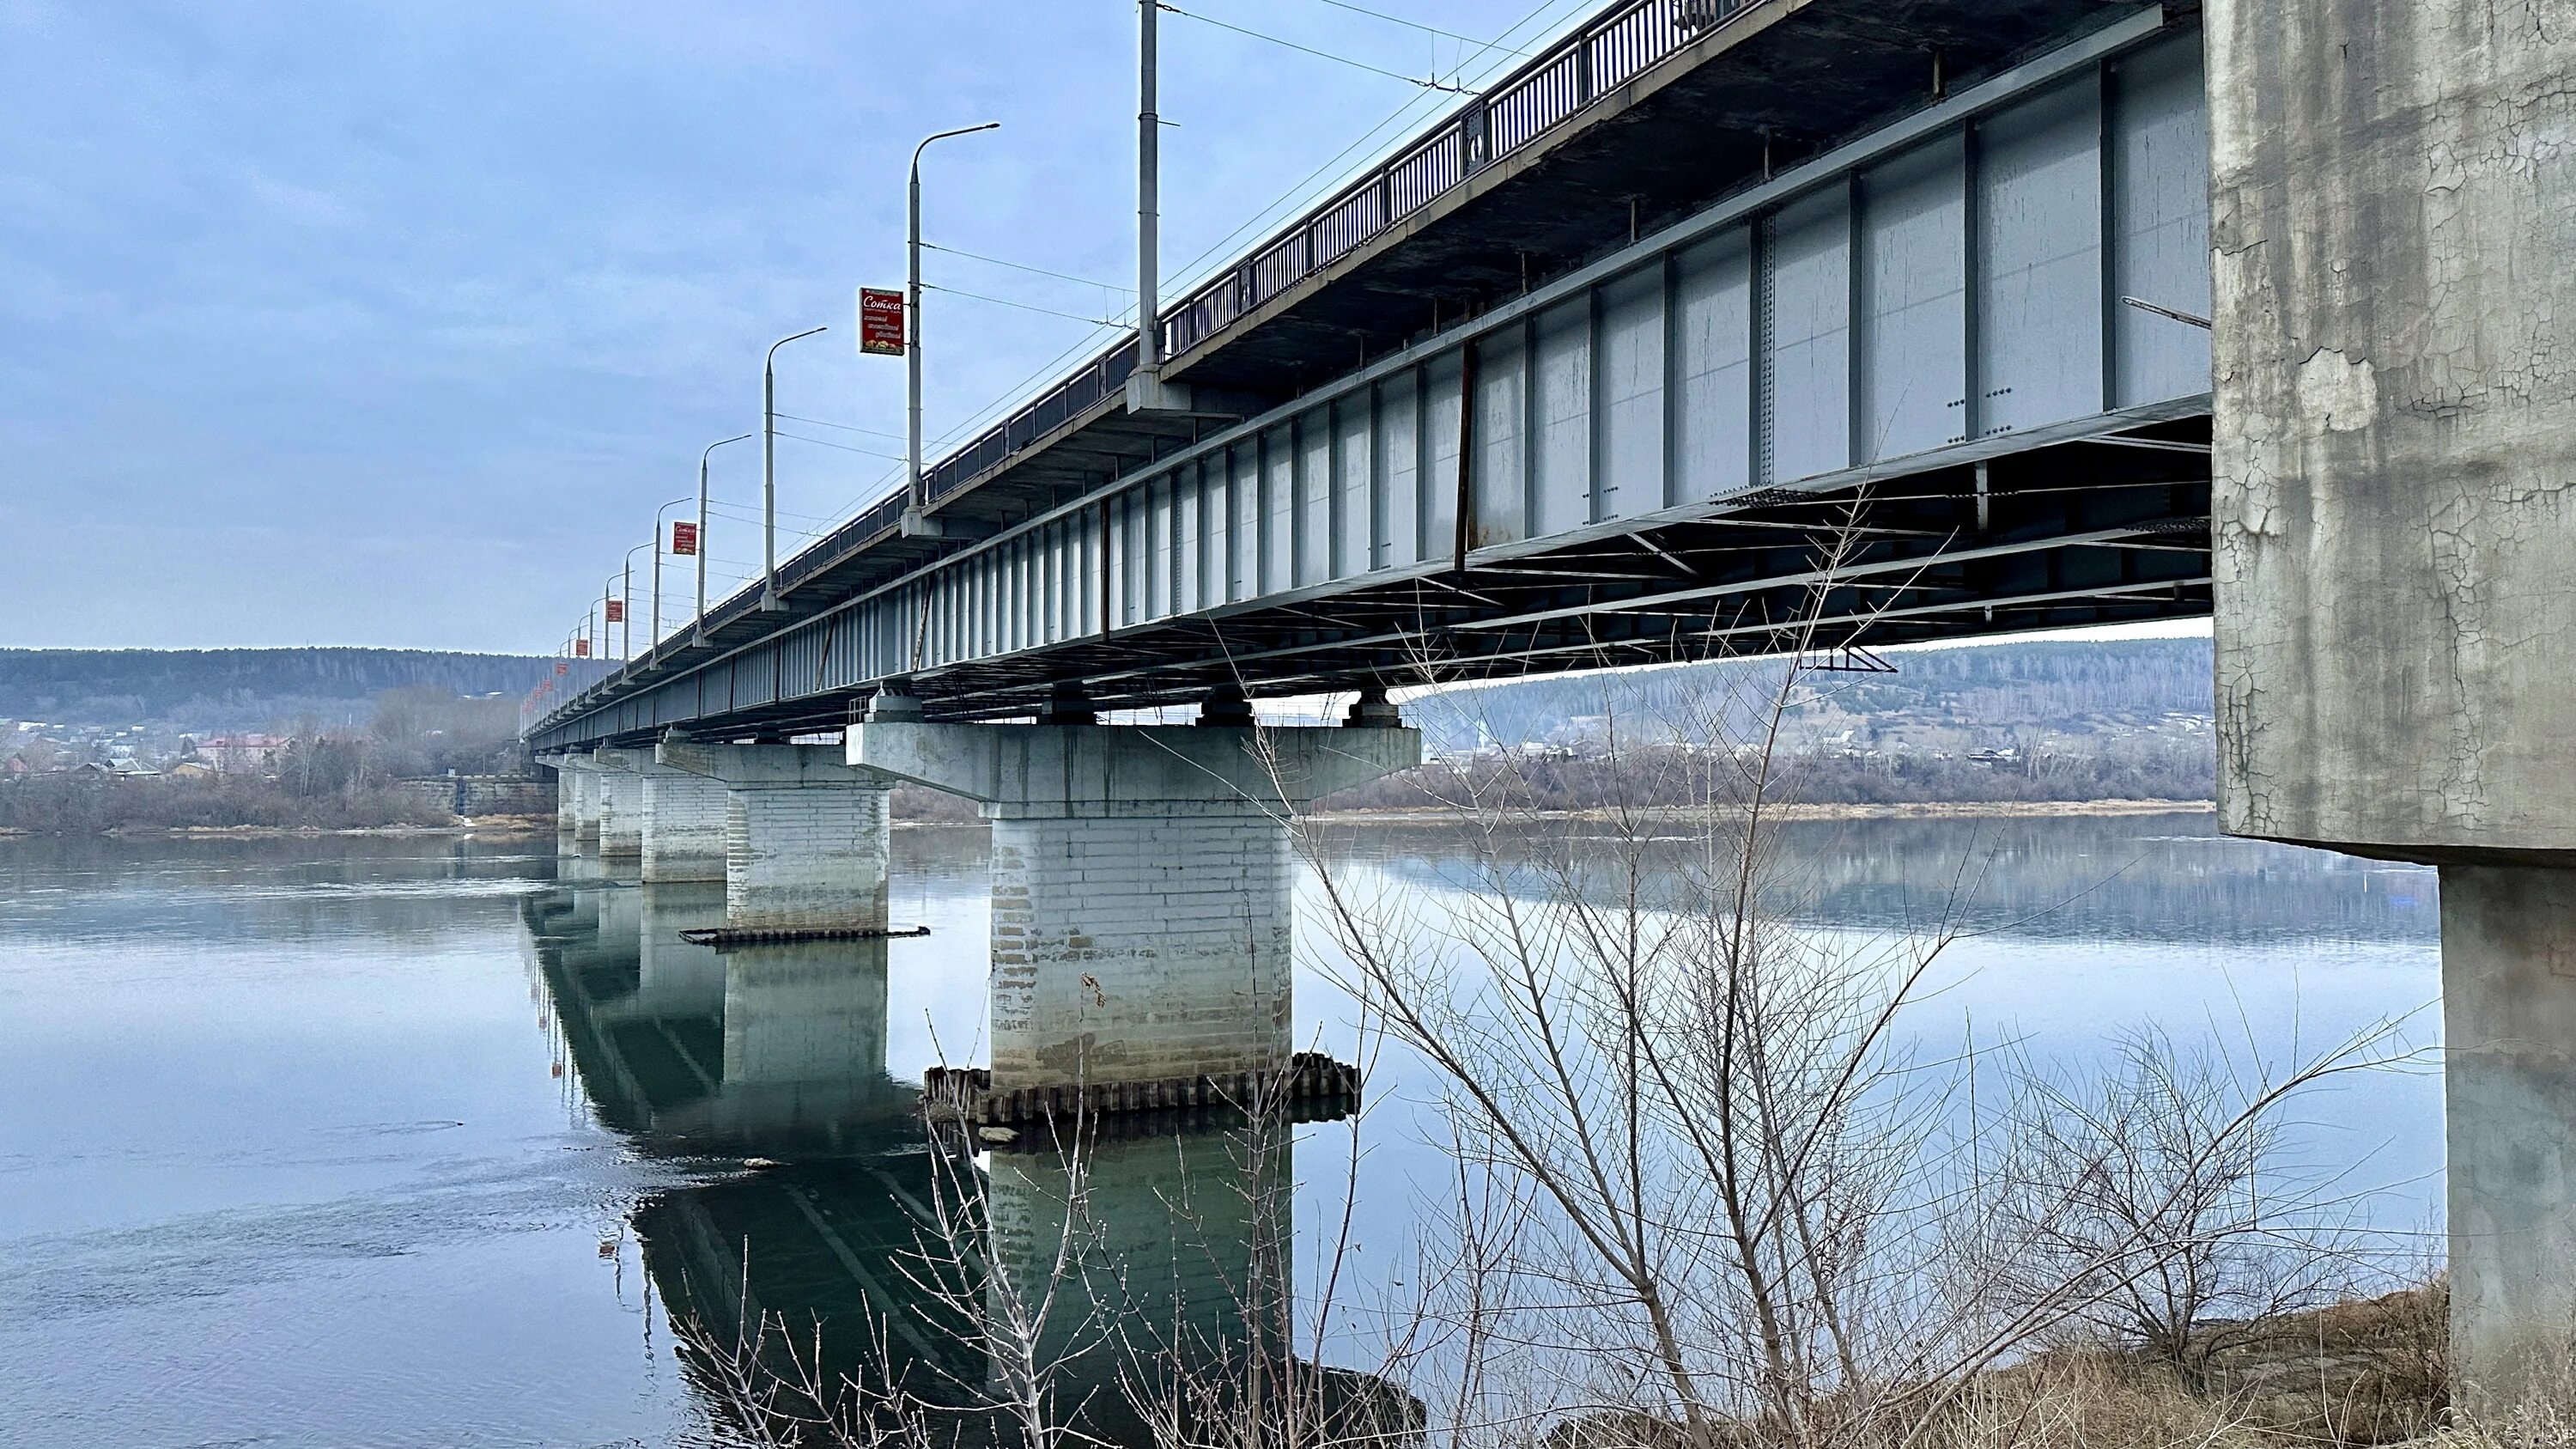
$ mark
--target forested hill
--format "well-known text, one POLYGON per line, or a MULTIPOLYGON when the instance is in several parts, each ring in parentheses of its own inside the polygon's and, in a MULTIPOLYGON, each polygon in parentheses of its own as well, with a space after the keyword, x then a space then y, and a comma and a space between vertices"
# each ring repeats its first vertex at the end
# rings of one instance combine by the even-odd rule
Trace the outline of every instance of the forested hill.
POLYGON ((165 724, 186 729, 262 729, 308 717, 325 726, 361 722, 370 715, 372 698, 387 690, 426 684, 461 696, 523 693, 553 672, 554 660, 536 657, 386 649, 336 647, 201 650, 0 650, 0 718, 75 725, 165 724))

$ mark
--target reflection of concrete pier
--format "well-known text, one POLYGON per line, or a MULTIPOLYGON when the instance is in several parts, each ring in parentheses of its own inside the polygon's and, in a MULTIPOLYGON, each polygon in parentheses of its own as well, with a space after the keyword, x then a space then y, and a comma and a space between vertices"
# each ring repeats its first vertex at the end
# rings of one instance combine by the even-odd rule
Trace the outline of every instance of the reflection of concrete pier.
POLYGON ((1263 1436, 1228 1432, 1228 1426, 1295 1422, 1326 1431, 1319 1442, 1406 1442, 1421 1430, 1423 1409, 1409 1394, 1381 1380, 1309 1363, 1299 1357, 1293 1315, 1293 1135, 1285 1119, 1273 1117, 1194 1131, 1101 1136, 1075 1149, 1044 1142, 993 1149, 987 1156, 992 1252, 987 1313, 994 1322, 1009 1322, 1053 1293, 1062 1306, 1044 1318, 1031 1361, 1054 1366, 1048 1388, 1055 1403, 1083 1408, 1067 1422, 1112 1444, 1155 1443, 1152 1424, 1179 1424, 1208 1444, 1263 1436))
POLYGON ((908 1112, 915 1094, 891 1080, 886 1064, 886 942, 872 939, 719 950, 681 940, 680 933, 723 922, 724 896, 711 885, 590 886, 537 897, 530 910, 537 934, 537 954, 583 1083, 607 1121, 673 1151, 753 1156, 829 1153, 908 1112))
POLYGON ((1134 1132, 1088 1145, 1078 1163, 1030 1137, 978 1157, 929 1142, 909 1091, 886 1073, 887 942, 880 939, 718 949, 683 942, 681 933, 725 920, 725 894, 713 885, 627 884, 601 879, 595 858, 571 856, 566 870, 587 872, 525 902, 530 941, 581 1088, 607 1123, 646 1149, 690 1159, 767 1159, 775 1165, 657 1194, 634 1214, 647 1266, 670 1308, 728 1346, 763 1320, 824 1332, 821 1369, 883 1387, 890 1377, 957 1411, 961 1443, 986 1442, 1001 1432, 990 1398, 1020 1355, 995 1331, 1010 1293, 1045 1294, 1058 1247, 1074 1239, 1074 1264, 1026 1347, 1068 1360, 1049 1372, 1051 1400, 1113 1442, 1142 1442, 1147 1414, 1189 1397, 1199 1415, 1299 1402, 1345 1415, 1382 1408, 1396 1425, 1418 1411, 1386 1386, 1299 1363, 1289 1339, 1291 1144, 1284 1119, 1257 1126, 1226 1112, 1133 1120, 1134 1132), (951 1294, 928 1291, 923 1247, 955 1257, 951 1294))

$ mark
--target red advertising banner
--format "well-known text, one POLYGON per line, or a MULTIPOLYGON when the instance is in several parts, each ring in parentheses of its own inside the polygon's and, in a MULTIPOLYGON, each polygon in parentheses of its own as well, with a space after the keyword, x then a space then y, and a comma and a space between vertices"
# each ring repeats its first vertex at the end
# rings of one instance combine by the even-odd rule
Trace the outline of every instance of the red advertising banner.
POLYGON ((696 523, 678 520, 673 525, 670 553, 675 556, 695 556, 699 550, 699 529, 696 523))
POLYGON ((605 601, 606 622, 612 624, 623 623, 625 616, 625 601, 613 598, 605 601))
POLYGON ((590 641, 586 638, 579 638, 574 641, 574 657, 587 658, 590 654, 590 641))
MULTIPOLYGON (((561 661, 557 661, 554 672, 558 676, 568 675, 568 663, 561 661)), ((545 681, 545 686, 550 686, 552 681, 545 681)))
POLYGON ((860 288, 858 301, 859 349, 862 354, 883 355, 903 355, 906 350, 906 311, 903 293, 893 290, 860 288))

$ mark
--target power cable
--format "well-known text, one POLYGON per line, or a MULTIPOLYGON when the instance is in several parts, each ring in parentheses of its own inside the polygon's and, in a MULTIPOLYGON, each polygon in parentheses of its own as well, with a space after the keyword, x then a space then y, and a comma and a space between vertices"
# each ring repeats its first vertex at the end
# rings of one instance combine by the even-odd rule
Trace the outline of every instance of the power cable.
POLYGON ((1462 94, 1471 94, 1463 87, 1392 71, 1348 57, 1184 10, 1169 4, 1161 4, 1157 7, 1165 12, 1282 47, 1380 76, 1406 82, 1428 90, 1462 94))
POLYGON ((902 456, 887 454, 873 450, 857 448, 842 444, 782 431, 775 434, 779 438, 802 442, 812 445, 857 454, 863 456, 899 462, 909 461, 902 456))
POLYGON ((924 241, 923 248, 987 264, 1095 287, 1131 296, 1134 289, 1106 282, 988 256, 924 241))
POLYGON ((934 291, 1024 311, 1089 323, 1095 327, 1119 326, 1123 324, 1098 318, 1020 302, 956 288, 941 286, 925 282, 921 285, 925 291, 934 291))
POLYGON ((1320 4, 1367 16, 1443 38, 1489 50, 1497 49, 1515 58, 1528 59, 1529 53, 1447 30, 1342 0, 1315 0, 1320 4))
MULTIPOLYGON (((1284 206, 1292 206, 1311 195, 1316 182, 1391 126, 1403 121, 1433 95, 1428 90, 1404 102, 1282 193, 1172 271, 1185 274, 1232 245, 1246 233, 1270 220, 1284 206)), ((933 440, 935 446, 947 446, 982 427, 996 415, 1022 401, 1024 392, 1058 371, 1069 359, 1092 346, 1102 330, 1132 326, 1132 302, 1120 321, 1096 322, 1091 330, 933 440)), ((1542 0, 1490 40, 1469 42, 1478 48, 1461 58, 1455 74, 1464 76, 1467 67, 1497 52, 1507 60, 1527 55, 1503 43, 1568 0, 1542 0)), ((891 495, 882 493, 865 504, 854 504, 847 517, 853 517, 891 495)), ((893 482, 898 475, 891 470, 879 479, 880 488, 893 482)), ((1205 283, 1204 277, 1180 294, 1186 296, 1205 283)))
MULTIPOLYGON (((1428 97, 1428 92, 1406 101, 1255 213, 1186 262, 1171 270, 1185 274, 1236 243, 1243 235, 1268 222, 1284 207, 1292 207, 1315 193, 1316 183, 1390 127, 1406 120, 1428 97)), ((1488 50, 1505 48, 1500 43, 1550 11, 1567 4, 1570 0, 1542 0, 1491 41, 1482 43, 1488 50)), ((1464 75, 1466 65, 1485 56, 1481 50, 1475 57, 1462 57, 1457 74, 1464 75)), ((1195 290, 1195 286, 1182 290, 1184 296, 1195 290)))
POLYGON ((775 417, 792 421, 868 435, 898 441, 905 441, 905 435, 892 433, 848 424, 775 412, 775 417))

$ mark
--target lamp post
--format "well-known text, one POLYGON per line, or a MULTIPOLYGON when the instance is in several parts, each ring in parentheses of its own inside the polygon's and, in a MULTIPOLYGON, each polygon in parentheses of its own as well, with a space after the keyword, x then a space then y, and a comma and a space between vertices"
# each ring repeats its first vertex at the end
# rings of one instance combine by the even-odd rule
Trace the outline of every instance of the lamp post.
POLYGON ((764 362, 763 442, 764 538, 764 585, 760 605, 764 611, 783 607, 777 596, 775 546, 774 427, 774 358, 776 351, 787 343, 827 331, 827 326, 818 326, 781 339, 770 346, 764 362))
POLYGON ((648 642, 648 652, 657 653, 662 636, 661 623, 661 582, 665 535, 663 516, 669 508, 688 502, 688 496, 684 495, 657 508, 653 535, 655 553, 652 570, 652 601, 648 642))
POLYGON ((1136 371, 1149 391, 1159 380, 1163 360, 1158 301, 1159 199, 1159 118, 1157 110, 1157 16, 1161 0, 1140 0, 1138 275, 1138 308, 1139 346, 1136 371))
POLYGON ((620 621, 622 626, 621 641, 621 658, 632 663, 632 559, 635 552, 655 545, 649 544, 632 546, 626 553, 622 569, 620 621))
POLYGON ((693 631, 694 642, 703 643, 703 628, 706 603, 706 563, 708 538, 709 457, 715 447, 748 440, 756 435, 744 434, 717 441, 702 450, 699 478, 698 503, 698 531, 696 543, 696 604, 693 631))
POLYGON ((905 536, 938 536, 939 528, 926 516, 926 499, 923 479, 921 217, 920 164, 922 153, 937 140, 997 129, 999 121, 938 132, 922 140, 914 151, 909 174, 907 243, 909 334, 907 341, 907 405, 908 427, 907 500, 898 531, 905 536))

